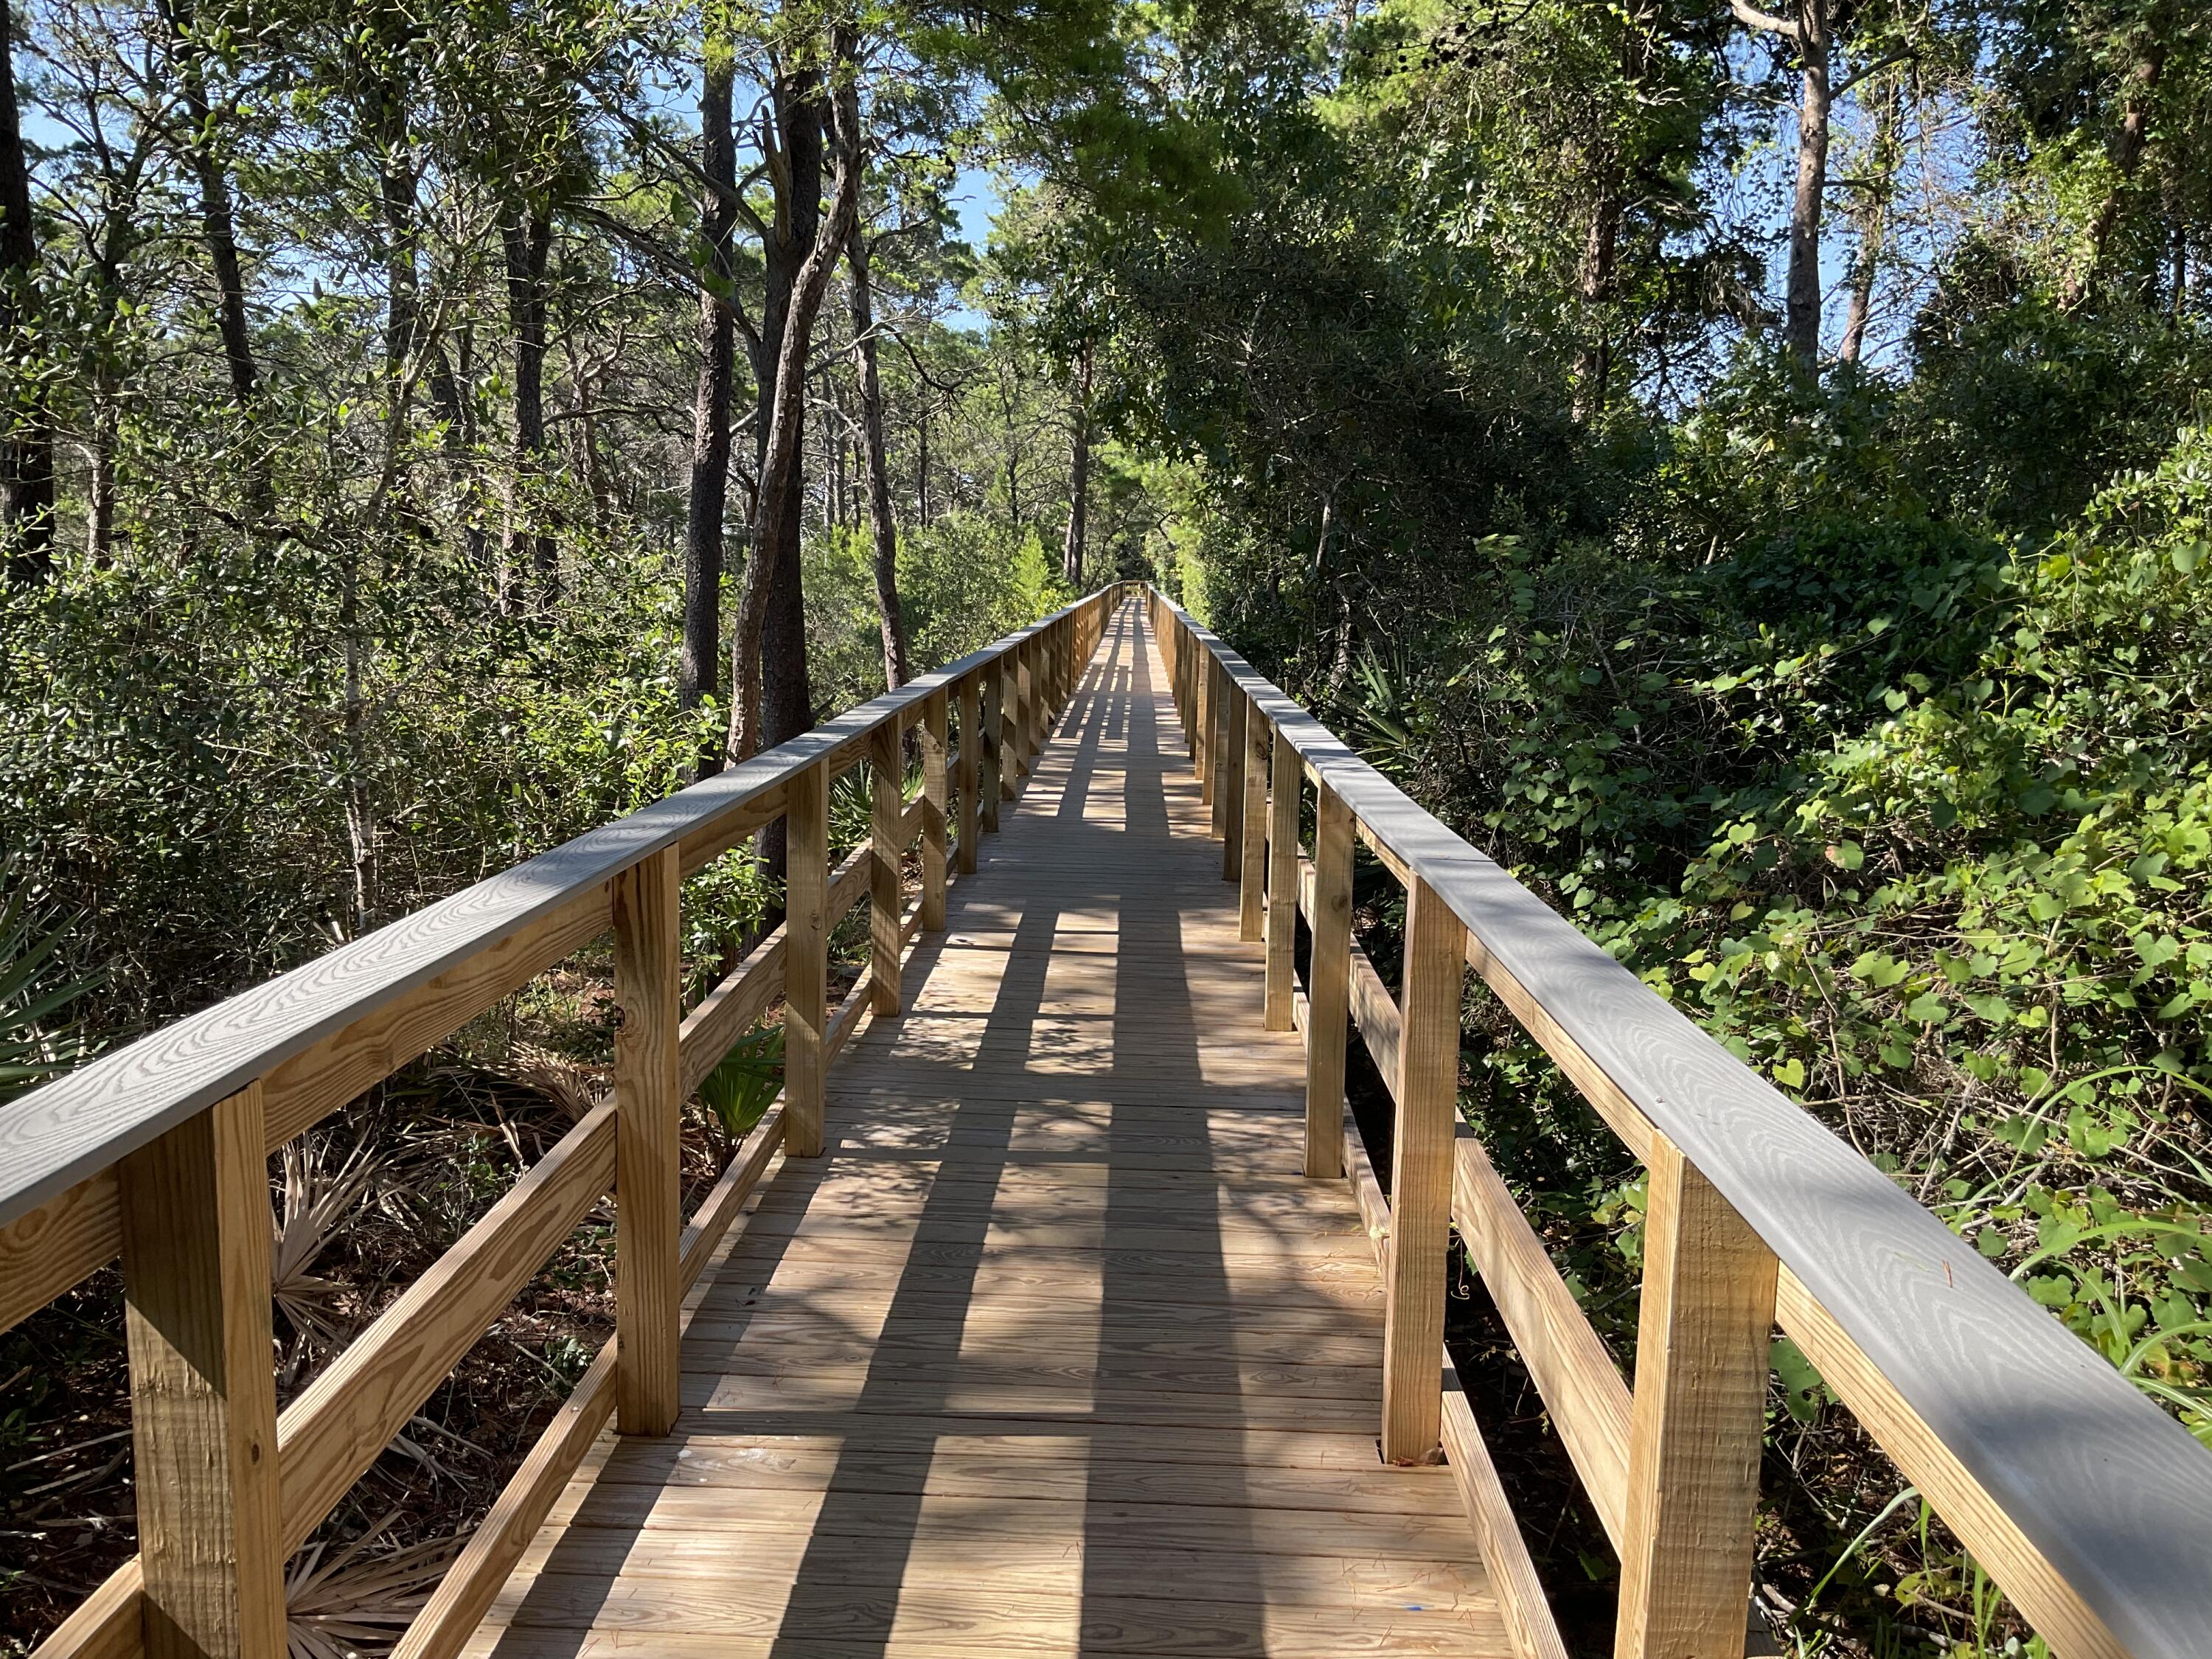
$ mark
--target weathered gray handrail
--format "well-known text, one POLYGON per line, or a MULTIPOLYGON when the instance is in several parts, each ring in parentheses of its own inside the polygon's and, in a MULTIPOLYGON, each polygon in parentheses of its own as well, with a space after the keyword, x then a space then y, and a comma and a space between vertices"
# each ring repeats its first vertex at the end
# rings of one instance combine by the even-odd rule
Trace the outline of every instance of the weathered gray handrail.
POLYGON ((0 1113, 0 1226, 7 1225, 313 1045, 472 957, 503 937, 544 920, 664 848, 712 836, 818 760, 858 751, 878 725, 917 708, 931 696, 1074 613, 1086 599, 740 764, 505 871, 212 1007, 169 1025, 33 1091, 0 1113))
POLYGON ((1200 649, 1222 684, 1211 692, 1180 662, 1174 678, 1190 691, 1200 769, 1221 777, 1233 840, 1245 767, 1258 755, 1223 709, 1240 700, 1296 753, 1324 799, 1341 802, 1379 853, 1447 907, 1468 935, 1468 959, 1639 1156, 1668 1146, 1713 1188, 1780 1264, 1779 1316, 1873 1434, 2062 1655, 2131 1654, 2138 1659, 2198 1659, 2212 1648, 2212 1454, 1936 1218, 1500 867, 1419 806, 1183 610, 1154 592, 1155 615, 1200 649))

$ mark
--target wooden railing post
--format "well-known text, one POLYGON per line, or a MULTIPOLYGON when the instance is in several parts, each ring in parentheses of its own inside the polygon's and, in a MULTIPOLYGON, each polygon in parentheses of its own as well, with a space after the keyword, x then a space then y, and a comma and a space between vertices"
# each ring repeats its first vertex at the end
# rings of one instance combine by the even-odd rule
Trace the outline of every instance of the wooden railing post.
POLYGON ((1616 1639, 1616 1659, 1739 1659, 1744 1650, 1765 1405, 1778 1280, 1777 1260, 1725 1200, 1664 1135, 1654 1133, 1648 1166, 1643 1283, 1631 1427, 1628 1510, 1616 1639))
POLYGON ((611 909, 619 1025, 615 1038, 614 1075, 617 1110, 617 1426, 624 1434, 660 1436, 672 1429, 678 1407, 679 1248, 682 1228, 680 1164, 680 853, 672 846, 631 866, 614 883, 611 909))
POLYGON ((999 757, 1001 800, 1015 800, 1018 793, 1018 781, 1024 771, 1020 750, 1022 742, 1020 647, 1016 647, 1000 657, 1000 670, 1004 678, 1001 689, 1000 733, 1001 740, 999 757))
POLYGON ((868 1006, 878 1018, 896 1015, 901 1008, 900 960, 905 813, 902 734, 897 720, 881 720, 869 736, 869 757, 872 791, 870 903, 871 962, 868 1006))
POLYGON ((1465 929, 1439 896, 1417 874, 1410 880, 1403 968, 1399 1081, 1393 1139, 1390 1224, 1386 1294, 1382 1455, 1387 1463, 1433 1463, 1440 1454, 1441 1371, 1453 1143, 1456 1120, 1460 1015, 1465 964, 1465 929))
POLYGON ((1296 927, 1298 902, 1298 836, 1304 776, 1300 756, 1278 725, 1273 732, 1267 841, 1267 849, 1264 1025, 1271 1032, 1292 1030, 1296 927))
POLYGON ((983 774, 979 785, 978 803, 984 830, 995 834, 1000 826, 1000 805, 1007 792, 1004 777, 1004 658, 988 664, 981 672, 981 687, 982 701, 981 763, 983 774))
POLYGON ((785 1066, 784 1103, 787 1156, 819 1157, 823 1146, 823 1090, 827 1030, 828 775, 827 763, 818 763, 793 775, 787 787, 786 813, 787 835, 785 1066))
POLYGON ((1307 1090, 1304 1173, 1310 1177, 1334 1179, 1343 1176, 1341 1147, 1349 1010, 1353 818, 1351 810, 1331 788, 1317 784, 1307 1038, 1307 1090))
POLYGON ((949 726, 949 695, 942 689, 926 700, 922 723, 923 802, 921 851, 922 892, 920 921, 925 932, 941 932, 945 925, 947 881, 947 836, 949 726))
POLYGON ((976 871, 982 812, 978 797, 984 744, 981 726, 979 684, 973 674, 962 678, 957 689, 959 745, 957 782, 958 824, 957 859, 959 873, 972 874, 976 871))
POLYGON ((270 1288, 271 1220, 262 1090, 258 1082, 197 1114, 120 1163, 120 1223, 140 1553, 143 1580, 143 1643, 150 1659, 282 1659, 287 1646, 270 1288))
POLYGON ((1193 642, 1193 667, 1194 716, 1193 763, 1200 787, 1200 804, 1212 805, 1215 801, 1214 776, 1217 751, 1213 739, 1216 704, 1212 658, 1193 642))
POLYGON ((1267 801, 1269 787, 1266 746, 1268 729, 1267 718, 1249 696, 1243 696, 1243 738, 1239 765, 1243 781, 1242 808, 1239 816, 1240 939, 1255 943, 1262 938, 1267 867, 1267 801))
POLYGON ((1246 736, 1250 700, 1229 680, 1224 670, 1223 725, 1220 775, 1217 784, 1214 819, 1215 832, 1222 836, 1222 879, 1235 882, 1241 877, 1243 856, 1242 831, 1244 815, 1246 736))

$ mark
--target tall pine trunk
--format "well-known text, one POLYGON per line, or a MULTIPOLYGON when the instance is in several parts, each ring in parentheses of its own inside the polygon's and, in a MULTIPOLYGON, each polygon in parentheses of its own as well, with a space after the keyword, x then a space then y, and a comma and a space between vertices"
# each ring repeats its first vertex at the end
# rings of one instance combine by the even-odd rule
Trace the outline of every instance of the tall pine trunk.
POLYGON ((888 469, 884 410, 873 319, 868 247, 857 225, 848 240, 847 255, 850 276, 849 305, 858 372, 860 422, 866 452, 866 489, 874 546, 874 574, 887 688, 896 690, 911 676, 896 575, 897 538, 888 469))
POLYGON ((539 602, 549 605, 558 595, 555 538, 543 527, 544 504, 539 486, 544 474, 544 376, 547 326, 546 275, 551 238, 550 215, 544 207, 509 203, 501 219, 514 356, 514 430, 511 457, 513 482, 504 539, 503 605, 511 611, 520 608, 518 586, 526 578, 534 580, 539 602))
POLYGON ((835 92, 817 71, 780 69, 770 88, 781 140, 773 173, 777 211, 768 244, 766 288, 756 376, 760 385, 759 470, 752 538, 754 550, 740 604, 733 655, 732 757, 737 760, 808 730, 812 720, 801 589, 800 552, 806 360, 823 297, 854 220, 862 156, 857 98, 848 75, 854 42, 841 32, 833 44, 835 92), (825 153, 825 127, 836 141, 830 210, 823 214, 819 184, 825 153))
MULTIPOLYGON (((54 497, 52 422, 42 380, 24 363, 9 365, 33 391, 8 410, 4 438, 0 438, 0 513, 9 537, 8 573, 16 582, 42 581, 52 574, 54 497)), ((13 19, 9 0, 0 0, 0 335, 13 344, 37 328, 40 320, 37 243, 31 212, 28 167, 21 136, 12 63, 13 19)))
POLYGON ((1079 352, 1073 411, 1070 481, 1071 505, 1063 547, 1062 579, 1070 588, 1081 592, 1086 559, 1091 441, 1091 404, 1093 368, 1093 348, 1087 341, 1079 352))
POLYGON ((1822 314, 1820 252, 1832 106, 1830 72, 1832 49, 1828 0, 1800 0, 1796 39, 1802 66, 1796 178, 1790 233, 1785 329, 1788 348, 1801 368, 1809 371, 1818 364, 1822 314))
MULTIPOLYGON (((699 363, 686 526, 683 634, 678 681, 678 707, 694 709, 714 691, 720 665, 720 595, 725 555, 724 537, 731 456, 730 418, 734 368, 734 326, 729 307, 734 210, 726 192, 735 191, 735 143, 731 118, 734 62, 720 43, 709 41, 702 89, 702 167, 709 185, 702 198, 702 228, 708 261, 699 299, 698 327, 699 363)), ((720 747, 708 744, 699 758, 701 776, 719 768, 720 747)))
POLYGON ((191 128, 186 149, 198 196, 202 233, 216 288, 216 322, 234 404, 242 410, 251 408, 258 389, 258 368, 246 311, 241 263, 235 238, 234 217, 228 178, 217 149, 212 107, 208 95, 201 49, 193 32, 193 20, 169 0, 164 0, 161 14, 176 42, 179 90, 191 128))
POLYGON ((1838 353, 1838 362, 1856 362, 1862 359, 1877 278, 1887 240, 1890 210, 1901 152, 1899 132, 1903 100, 1902 74, 1885 76, 1875 107, 1874 125, 1869 145, 1869 171, 1851 204, 1850 214, 1856 225, 1856 245, 1850 277, 1846 319, 1838 353))

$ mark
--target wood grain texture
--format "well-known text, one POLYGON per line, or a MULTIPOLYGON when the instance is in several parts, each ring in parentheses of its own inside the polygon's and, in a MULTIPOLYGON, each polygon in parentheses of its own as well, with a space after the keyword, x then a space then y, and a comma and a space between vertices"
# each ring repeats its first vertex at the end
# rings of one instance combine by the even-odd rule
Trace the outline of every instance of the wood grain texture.
MULTIPOLYGON (((640 860, 669 848, 701 849, 769 807, 772 793, 818 762, 854 759, 878 723, 904 719, 940 688, 1007 654, 1065 612, 1056 615, 858 708, 819 728, 503 872, 35 1090, 0 1115, 0 1226, 13 1222, 203 1109, 533 924, 583 902, 640 860)), ((1103 609, 1111 596, 1104 590, 1068 608, 1103 609)))
POLYGON ((139 1559, 134 1557, 106 1578, 45 1640, 31 1650, 30 1659, 135 1659, 146 1652, 143 1632, 143 1578, 139 1559))
MULTIPOLYGON (((1224 762, 1218 798, 1224 804, 1221 817, 1222 852, 1222 879, 1232 883, 1241 882, 1244 861, 1244 831, 1249 800, 1250 699, 1232 688, 1224 696, 1224 762)), ((1240 912, 1240 939, 1257 938, 1256 928, 1248 934, 1243 929, 1240 912)))
POLYGON ((1003 788, 1004 747, 1003 672, 995 664, 981 676, 982 732, 984 739, 978 803, 983 830, 994 834, 1000 830, 1003 788))
POLYGON ((616 1388, 618 1425, 624 1434, 661 1435, 673 1422, 677 1402, 678 1255, 681 1226, 681 1057, 680 877, 676 853, 671 848, 623 872, 614 893, 615 988, 619 1012, 613 1065, 617 1127, 617 1322, 620 1346, 616 1388))
POLYGON ((926 702, 922 724, 923 783, 919 805, 922 813, 921 830, 921 902, 922 927, 927 932, 944 929, 948 884, 949 712, 947 695, 939 691, 926 702))
POLYGON ((1489 1575, 1509 1636, 1519 1659, 1568 1659, 1568 1651, 1550 1608, 1548 1600, 1474 1416, 1446 1355, 1441 1432, 1445 1455, 1489 1575))
POLYGON ((1630 1392, 1611 1356, 1477 1139, 1463 1128, 1455 1140, 1452 1219, 1549 1412, 1586 1492, 1617 1550, 1626 1537, 1632 1407, 1630 1392))
POLYGON ((759 1024, 769 1008, 783 994, 787 931, 781 925, 768 936, 684 1018, 679 1030, 680 1067, 679 1092, 688 1100, 727 1055, 731 1048, 759 1024))
POLYGON ((871 1007, 881 1016, 894 1016, 899 1010, 899 921, 902 903, 902 875, 906 811, 902 793, 903 769, 898 733, 881 727, 871 741, 870 761, 872 811, 870 872, 871 1007))
POLYGON ((1291 999, 1296 982, 1295 951, 1299 902, 1298 840, 1303 774, 1295 750, 1285 741, 1272 744, 1267 836, 1266 955, 1263 1024, 1268 1030, 1283 1031, 1291 1029, 1291 999))
POLYGON ((827 936, 832 918, 828 886, 828 779, 819 768, 790 781, 787 813, 787 943, 784 1025, 786 1132, 787 1151, 798 1158, 819 1156, 823 1144, 823 1076, 827 1063, 827 936))
POLYGON ((1623 1134, 1655 1124, 1713 1184, 1804 1285, 1910 1412, 2124 1647, 2144 1659, 2192 1659, 2201 1650, 2204 1584, 2212 1581, 2212 1455, 1933 1216, 1476 849, 1426 813, 1171 602, 1157 599, 1157 611, 1188 630, 1193 652, 1224 663, 1292 741, 1316 783, 1336 789, 1397 860, 1423 875, 1471 931, 1471 957, 1494 989, 1509 975, 1526 1008, 1544 1009, 1551 1034, 1531 1029, 1623 1134))
POLYGON ((1376 1269, 1350 1197, 1296 1174, 1304 1129, 1298 1038, 1263 1030, 1261 961, 1244 944, 1164 696, 1166 670, 1127 611, 1109 629, 1023 796, 908 966, 908 1011, 899 1022, 864 1022, 829 1074, 828 1157, 779 1164, 747 1204, 743 1233, 699 1285, 684 1346, 685 1408, 671 1442, 599 1443, 462 1653, 506 1656, 629 1648, 679 1656, 983 1653, 1335 1656, 1368 1652, 1503 1656, 1512 1650, 1448 1472, 1379 1467, 1374 1449, 1382 1323, 1376 1269))
POLYGON ((617 1107, 600 1106, 574 1127, 448 1250, 348 1345, 283 1411, 276 1428, 283 1495, 282 1543, 288 1553, 304 1542, 489 1327, 616 1182, 617 1107))
POLYGON ((0 1228, 0 1331, 9 1328, 112 1261, 121 1249, 118 1178, 112 1168, 82 1182, 46 1205, 0 1228))
POLYGON ((261 1091, 250 1085, 131 1153, 119 1170, 125 1310, 145 1650, 153 1659, 279 1659, 286 1648, 270 1282, 270 1221, 261 1091))
POLYGON ((1269 776, 1265 717, 1252 710, 1247 699, 1241 767, 1243 785, 1242 806, 1239 815, 1239 855, 1240 939, 1260 943, 1264 938, 1269 776))
POLYGON ((1348 945, 1349 997, 1352 1018, 1376 1068, 1395 1097, 1398 1096, 1402 1070, 1403 1019, 1401 1011, 1362 946, 1355 939, 1348 945))
POLYGON ((1985 1488, 1978 1483, 1790 1272, 1784 1270, 1778 1286, 1778 1321, 1883 1450, 1945 1519, 1976 1560, 1997 1579, 2032 1626, 2063 1659, 2124 1659, 2128 1650, 2094 1609, 2088 1605, 1985 1488))
POLYGON ((1309 998, 1306 1027, 1305 1173, 1324 1180, 1341 1173, 1338 1133, 1343 1109, 1351 978, 1352 818, 1348 808, 1331 792, 1323 787, 1317 794, 1316 844, 1309 921, 1311 932, 1309 998))
POLYGON ((982 818, 978 798, 982 775, 983 739, 981 728, 981 699, 977 678, 972 675, 960 680, 956 698, 959 738, 954 787, 957 803, 957 867, 959 874, 973 874, 977 867, 978 838, 982 818))
POLYGON ((680 1285, 687 1294, 692 1290, 727 1231, 785 1140, 784 1111, 780 1102, 771 1106, 744 1142, 744 1156, 733 1158, 685 1227, 679 1255, 680 1285))
POLYGON ((1743 1652, 1776 1285, 1776 1260, 1719 1194, 1662 1137, 1649 1165, 1642 1290, 1615 1659, 1729 1659, 1743 1652))
POLYGON ((1418 877, 1407 898, 1402 1019, 1390 1189, 1392 1235, 1387 1290, 1382 1450, 1386 1462, 1420 1464, 1438 1455, 1440 1400, 1435 1358, 1442 1348, 1454 1132, 1457 1119, 1457 1083, 1464 947, 1460 923, 1418 877))

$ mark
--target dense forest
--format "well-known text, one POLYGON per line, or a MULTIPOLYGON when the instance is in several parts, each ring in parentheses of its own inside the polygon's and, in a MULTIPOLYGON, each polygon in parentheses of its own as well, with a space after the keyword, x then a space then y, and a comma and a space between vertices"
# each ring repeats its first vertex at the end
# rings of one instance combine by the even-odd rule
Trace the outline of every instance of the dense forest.
MULTIPOLYGON (((2170 0, 1408 0, 799 3, 18 0, 0 5, 0 1097, 740 758, 1118 576, 1152 580, 1925 1202, 2212 1444, 2212 14, 2170 0)), ((279 1172, 279 1322, 292 1384, 510 1181, 529 1144, 605 1086, 604 962, 582 960, 417 1065, 279 1172)), ((1786 1651, 1990 1656, 2042 1649, 1786 1343, 1777 1346, 1759 1597, 1786 1651)), ((467 1381, 526 1355, 555 1402, 605 1325, 604 1237, 560 1262, 296 1569, 295 1629, 331 1654, 386 1643, 532 1426, 471 1414, 467 1381)), ((1 1649, 27 1648, 131 1547, 112 1284, 96 1283, 0 1341, 1 1649)), ((1467 1006, 1462 1101, 1618 1353, 1632 1350, 1640 1173, 1500 1009, 1467 1006)), ((775 903, 774 848, 717 866, 690 945, 703 959, 746 937, 775 903)), ((1616 1566, 1572 1517, 1538 1547, 1548 1583, 1603 1591, 1616 1566)), ((1360 921, 1380 961, 1399 921, 1379 880, 1360 921)))

